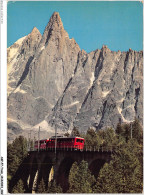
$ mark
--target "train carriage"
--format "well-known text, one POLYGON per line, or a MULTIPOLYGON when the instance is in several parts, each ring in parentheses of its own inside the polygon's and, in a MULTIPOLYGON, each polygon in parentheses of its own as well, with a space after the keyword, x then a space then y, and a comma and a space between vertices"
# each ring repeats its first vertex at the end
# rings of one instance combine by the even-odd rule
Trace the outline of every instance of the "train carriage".
MULTIPOLYGON (((62 138, 57 138, 57 142, 56 147, 58 149, 67 149, 65 148, 69 149, 82 150, 84 147, 84 138, 78 137, 70 137, 64 138, 66 137, 60 137, 62 138)), ((50 138, 46 145, 47 150, 48 149, 51 149, 55 148, 55 143, 56 139, 54 138, 50 138)))
MULTIPOLYGON (((44 139, 39 141, 39 150, 44 150, 55 149, 55 142, 57 142, 56 145, 57 150, 73 149, 76 150, 83 150, 84 146, 84 138, 78 137, 59 137, 56 139, 55 140, 55 136, 48 139, 44 139)), ((38 141, 35 141, 34 148, 34 150, 38 151, 38 141)))
MULTIPOLYGON (((44 140, 40 140, 39 143, 39 149, 42 150, 46 150, 46 144, 48 141, 48 139, 42 139, 44 140)), ((34 148, 36 150, 38 150, 38 141, 35 141, 34 148)))

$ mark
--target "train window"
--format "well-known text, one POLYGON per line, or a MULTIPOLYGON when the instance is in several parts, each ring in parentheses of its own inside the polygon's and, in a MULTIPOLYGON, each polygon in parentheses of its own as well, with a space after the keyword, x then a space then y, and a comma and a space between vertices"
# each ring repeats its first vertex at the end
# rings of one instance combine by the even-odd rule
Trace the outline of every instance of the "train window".
POLYGON ((84 143, 83 142, 83 140, 79 139, 77 139, 76 142, 84 143))

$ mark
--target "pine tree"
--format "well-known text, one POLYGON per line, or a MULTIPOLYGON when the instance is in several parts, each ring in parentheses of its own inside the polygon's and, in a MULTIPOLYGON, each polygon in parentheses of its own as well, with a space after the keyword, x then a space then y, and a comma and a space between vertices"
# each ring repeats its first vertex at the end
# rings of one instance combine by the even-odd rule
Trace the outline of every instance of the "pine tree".
POLYGON ((16 151, 17 156, 21 162, 26 156, 27 154, 27 140, 22 136, 20 136, 14 140, 13 143, 14 144, 12 144, 16 151))
POLYGON ((58 185, 57 185, 55 180, 54 180, 50 182, 49 181, 47 193, 62 193, 62 188, 58 185))
POLYGON ((116 130, 116 134, 118 135, 119 141, 119 145, 123 145, 123 143, 128 142, 129 139, 131 139, 131 124, 125 123, 121 124, 118 124, 116 130))
POLYGON ((75 136, 80 137, 80 134, 77 128, 75 127, 74 127, 71 133, 71 136, 75 136))
POLYGON ((119 142, 118 140, 119 144, 120 144, 124 142, 125 140, 125 132, 124 125, 120 123, 118 123, 115 131, 117 135, 119 142))
POLYGON ((94 130, 90 128, 90 130, 89 128, 85 136, 85 147, 84 145, 85 149, 87 148, 88 149, 92 148, 90 149, 94 149, 98 150, 102 144, 102 140, 99 135, 99 134, 94 131, 94 130))
POLYGON ((138 119, 135 118, 134 122, 130 125, 133 125, 131 126, 132 130, 132 136, 135 140, 136 139, 139 144, 143 144, 143 130, 140 124, 138 119))
POLYGON ((67 131, 64 135, 64 136, 69 137, 70 135, 67 131))
POLYGON ((40 182, 40 185, 39 183, 37 193, 46 193, 47 192, 45 184, 43 178, 40 182))
POLYGON ((136 119, 131 123, 129 124, 123 123, 125 124, 120 124, 118 123, 116 130, 116 134, 117 134, 119 138, 119 143, 120 141, 122 145, 123 143, 121 142, 128 142, 128 140, 130 140, 132 138, 136 139, 139 144, 142 144, 143 142, 143 131, 138 119, 134 118, 136 119))
POLYGON ((12 193, 17 194, 24 193, 25 189, 24 191, 24 185, 22 180, 20 179, 17 184, 18 185, 15 185, 12 191, 12 193))
POLYGON ((122 146, 120 150, 117 150, 113 156, 113 158, 110 163, 106 163, 100 171, 96 184, 94 192, 97 193, 141 193, 142 191, 142 164, 139 160, 137 156, 139 152, 139 151, 136 146, 137 146, 137 143, 133 138, 126 143, 122 146))
POLYGON ((17 169, 20 163, 20 161, 16 154, 17 154, 16 150, 12 144, 8 144, 8 147, 7 152, 8 150, 7 156, 8 170, 8 174, 12 176, 13 176, 17 169))
POLYGON ((20 136, 14 140, 12 144, 8 144, 7 151, 7 155, 8 171, 8 175, 9 173, 12 177, 18 168, 20 164, 27 155, 27 140, 22 136, 20 136))
POLYGON ((115 148, 117 144, 118 140, 118 139, 113 128, 107 128, 107 129, 103 131, 103 142, 102 146, 104 147, 104 150, 110 150, 115 148))
POLYGON ((76 162, 74 162, 70 170, 69 177, 69 182, 70 186, 69 191, 70 193, 73 189, 74 190, 75 187, 77 190, 78 186, 76 186, 80 184, 77 183, 77 173, 79 168, 78 167, 78 163, 76 162))
POLYGON ((87 162, 83 160, 79 165, 75 162, 72 166, 71 171, 70 169, 69 180, 69 184, 70 186, 68 192, 71 193, 92 193, 92 186, 94 185, 95 181, 95 180, 94 176, 92 176, 88 168, 88 164, 87 162))

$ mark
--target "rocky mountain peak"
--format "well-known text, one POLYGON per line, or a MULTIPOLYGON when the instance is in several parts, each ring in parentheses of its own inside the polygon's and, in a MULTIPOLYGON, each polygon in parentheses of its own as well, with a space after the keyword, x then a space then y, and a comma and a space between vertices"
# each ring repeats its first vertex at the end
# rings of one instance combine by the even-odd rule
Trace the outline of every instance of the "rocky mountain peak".
POLYGON ((50 23, 54 23, 52 24, 57 23, 59 25, 63 25, 59 14, 58 12, 54 12, 50 19, 50 23))
POLYGON ((34 27, 31 32, 32 33, 28 34, 27 38, 24 40, 20 50, 21 50, 20 53, 21 54, 33 56, 35 54, 32 52, 35 52, 37 47, 38 47, 39 44, 41 40, 42 36, 38 29, 35 27, 34 27), (28 53, 28 49, 29 51, 31 53, 28 53))
POLYGON ((35 27, 34 27, 31 32, 30 34, 33 38, 33 36, 37 36, 37 35, 41 36, 41 34, 37 28, 35 27))
POLYGON ((86 55, 87 54, 85 50, 83 48, 81 51, 82 55, 86 55))
MULTIPOLYGON (((39 43, 42 37, 41 33, 39 31, 36 27, 34 27, 31 32, 28 36, 29 39, 32 45, 33 43, 34 45, 39 43)), ((37 46, 38 46, 38 45, 37 44, 37 46)))
POLYGON ((67 38, 69 39, 68 33, 64 30, 63 24, 61 20, 60 16, 58 12, 54 12, 49 21, 45 29, 41 43, 43 45, 41 46, 46 45, 47 45, 49 41, 49 40, 53 40, 53 41, 57 39, 63 39, 67 38))
POLYGON ((101 51, 104 53, 111 52, 111 50, 106 46, 108 45, 103 45, 101 51))

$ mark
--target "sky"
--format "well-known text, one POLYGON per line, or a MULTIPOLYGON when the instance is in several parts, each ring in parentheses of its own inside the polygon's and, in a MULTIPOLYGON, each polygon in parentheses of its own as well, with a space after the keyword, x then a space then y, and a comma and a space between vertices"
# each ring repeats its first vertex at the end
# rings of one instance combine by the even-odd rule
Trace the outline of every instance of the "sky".
POLYGON ((42 1, 9 1, 7 8, 7 45, 8 47, 20 38, 27 35, 32 31, 33 27, 37 27, 42 35, 45 28, 53 12, 59 12, 61 18, 65 29, 68 33, 70 38, 74 38, 80 47, 80 48, 85 50, 86 52, 90 52, 102 48, 102 45, 106 45, 113 51, 119 51, 117 50, 126 51, 130 48, 137 51, 144 49, 143 48, 143 3, 136 1, 81 1, 42 1))

